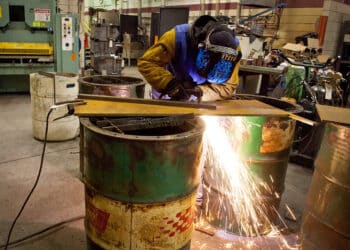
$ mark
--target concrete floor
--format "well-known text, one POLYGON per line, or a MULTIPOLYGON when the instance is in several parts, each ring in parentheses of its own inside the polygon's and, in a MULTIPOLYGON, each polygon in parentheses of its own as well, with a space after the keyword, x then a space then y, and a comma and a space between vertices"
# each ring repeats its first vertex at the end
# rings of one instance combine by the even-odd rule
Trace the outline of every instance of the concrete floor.
MULTIPOLYGON (((29 93, 22 95, 0 95, 0 182, 0 246, 5 243, 10 226, 33 185, 38 172, 43 143, 33 138, 30 99, 29 93)), ((43 170, 39 183, 17 223, 13 231, 11 241, 15 240, 36 232, 52 225, 75 217, 84 216, 85 212, 84 203, 84 185, 79 179, 79 137, 69 141, 61 142, 49 142, 47 146, 43 170)), ((288 204, 297 216, 297 221, 285 220, 290 229, 291 234, 286 236, 295 240, 295 235, 299 230, 306 197, 312 174, 312 170, 304 168, 294 164, 289 164, 286 179, 286 186, 282 199, 280 212, 283 218, 285 213, 284 204, 288 204)), ((86 242, 83 219, 77 219, 76 221, 63 225, 13 247, 10 249, 86 249, 86 242)), ((210 236, 196 230, 193 236, 191 249, 219 249, 236 248, 232 240, 223 240, 215 236, 210 236)), ((278 249, 282 247, 271 245, 270 249, 278 249)), ((256 249, 269 249, 257 247, 256 249)))

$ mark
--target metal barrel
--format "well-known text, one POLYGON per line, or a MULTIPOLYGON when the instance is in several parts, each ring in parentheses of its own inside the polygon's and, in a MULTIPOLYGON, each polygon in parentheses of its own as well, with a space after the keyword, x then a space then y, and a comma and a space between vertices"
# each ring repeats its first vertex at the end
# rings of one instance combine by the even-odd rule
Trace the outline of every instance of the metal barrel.
POLYGON ((142 79, 134 77, 125 76, 101 75, 92 76, 80 77, 78 81, 79 83, 79 93, 86 94, 105 95, 122 97, 129 98, 144 98, 145 87, 145 83, 142 79))
MULTIPOLYGON (((98 74, 107 75, 119 76, 121 74, 122 68, 122 58, 112 55, 108 54, 108 50, 107 52, 103 54, 93 53, 91 57, 91 65, 98 74)), ((106 42, 98 42, 100 48, 102 49, 104 47, 103 43, 108 43, 106 42)), ((97 45, 94 45, 96 50, 97 45)))
POLYGON ((115 41, 116 40, 117 40, 120 33, 118 29, 118 26, 113 24, 108 23, 96 23, 98 24, 93 24, 91 27, 91 39, 93 40, 100 41, 104 41, 108 42, 111 40, 115 41))
POLYGON ((320 148, 315 161, 315 167, 307 198, 306 206, 303 215, 300 236, 301 245, 302 249, 350 249, 350 127, 332 123, 326 123, 320 148))
MULTIPOLYGON (((78 74, 59 72, 39 72, 39 73, 30 73, 30 87, 32 122, 32 127, 33 137, 39 140, 44 140, 45 138, 46 116, 49 111, 51 106, 57 102, 70 101, 76 99, 78 94, 78 74)), ((75 116, 62 117, 67 113, 67 107, 57 107, 50 117, 49 122, 49 128, 47 136, 47 141, 62 141, 74 139, 79 135, 79 119, 75 116)))
MULTIPOLYGON (((259 194, 254 202, 263 211, 258 218, 260 225, 255 232, 244 232, 236 217, 231 201, 225 194, 222 183, 226 177, 215 167, 207 166, 203 174, 203 213, 207 221, 214 226, 227 232, 247 236, 251 236, 265 234, 271 230, 271 224, 275 222, 278 216, 277 212, 279 208, 281 197, 284 191, 284 186, 290 150, 294 137, 295 126, 296 122, 290 118, 280 117, 250 116, 252 117, 228 117, 232 123, 235 119, 239 119, 244 127, 244 131, 235 135, 233 139, 237 145, 236 149, 247 169, 247 173, 257 182, 265 184, 263 185, 256 183, 259 194)), ((303 109, 297 105, 273 98, 248 95, 238 95, 237 99, 257 99, 266 103, 291 112, 296 114, 303 109)), ((232 162, 232 167, 234 167, 235 162, 232 162)))
POLYGON ((193 229, 194 211, 197 189, 199 182, 199 165, 202 153, 202 136, 204 127, 198 119, 192 119, 176 126, 163 126, 156 129, 142 129, 121 133, 100 128, 92 118, 81 118, 81 155, 80 159, 82 177, 85 184, 85 201, 86 209, 85 228, 88 240, 89 248, 98 249, 96 246, 106 249, 189 249, 193 229))

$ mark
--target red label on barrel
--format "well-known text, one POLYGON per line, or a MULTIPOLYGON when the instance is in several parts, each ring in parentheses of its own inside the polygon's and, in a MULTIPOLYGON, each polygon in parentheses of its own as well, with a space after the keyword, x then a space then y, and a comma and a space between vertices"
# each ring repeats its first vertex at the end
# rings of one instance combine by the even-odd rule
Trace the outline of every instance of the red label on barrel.
POLYGON ((90 203, 87 202, 86 205, 86 217, 89 222, 96 228, 96 230, 102 233, 105 231, 106 227, 110 214, 97 208, 90 203))

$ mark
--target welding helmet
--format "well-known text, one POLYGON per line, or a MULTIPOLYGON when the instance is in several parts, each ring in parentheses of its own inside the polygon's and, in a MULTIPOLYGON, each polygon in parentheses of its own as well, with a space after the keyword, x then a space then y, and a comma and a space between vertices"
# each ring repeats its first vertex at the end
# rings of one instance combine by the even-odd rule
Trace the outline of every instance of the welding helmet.
MULTIPOLYGON (((208 82, 217 84, 224 83, 231 77, 235 65, 241 57, 241 53, 237 51, 238 41, 235 37, 233 31, 223 24, 209 20, 209 26, 204 25, 205 34, 205 38, 201 41, 198 42, 198 50, 195 62, 198 74, 206 78, 208 82)), ((200 39, 200 36, 196 37, 200 39)))
POLYGON ((209 15, 202 15, 195 20, 191 26, 189 31, 189 35, 193 49, 197 49, 200 42, 204 41, 207 36, 208 32, 214 25, 218 23, 218 20, 213 17, 209 15))

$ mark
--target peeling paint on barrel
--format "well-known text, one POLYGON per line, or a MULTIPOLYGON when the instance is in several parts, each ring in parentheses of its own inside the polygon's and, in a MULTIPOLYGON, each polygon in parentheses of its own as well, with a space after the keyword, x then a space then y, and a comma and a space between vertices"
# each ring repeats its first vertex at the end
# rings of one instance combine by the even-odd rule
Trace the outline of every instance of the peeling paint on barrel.
POLYGON ((302 221, 300 237, 301 248, 306 250, 331 249, 350 249, 350 153, 350 127, 334 123, 325 123, 324 132, 320 148, 315 160, 315 167, 308 193, 302 221))
POLYGON ((202 155, 202 135, 204 128, 200 122, 193 127, 189 127, 188 131, 164 136, 145 136, 120 134, 104 130, 94 126, 87 118, 82 118, 84 139, 83 146, 83 180, 97 190, 107 197, 124 201, 146 203, 150 201, 155 202, 171 200, 181 196, 190 194, 198 187, 199 181, 199 166, 202 155))
POLYGON ((85 228, 87 235, 88 247, 92 247, 108 249, 189 249, 194 225, 194 210, 199 178, 200 165, 202 154, 202 138, 204 126, 201 120, 185 122, 184 128, 173 128, 172 134, 152 135, 141 135, 117 133, 102 129, 94 125, 89 118, 80 118, 82 130, 81 154, 82 174, 85 185, 85 205, 86 209, 85 228))
POLYGON ((100 246, 106 249, 116 248, 121 249, 180 249, 191 243, 191 238, 194 228, 194 207, 196 196, 196 191, 189 195, 170 202, 146 204, 127 203, 109 199, 103 196, 96 194, 87 189, 86 202, 87 214, 86 212, 85 226, 88 237, 100 246))

